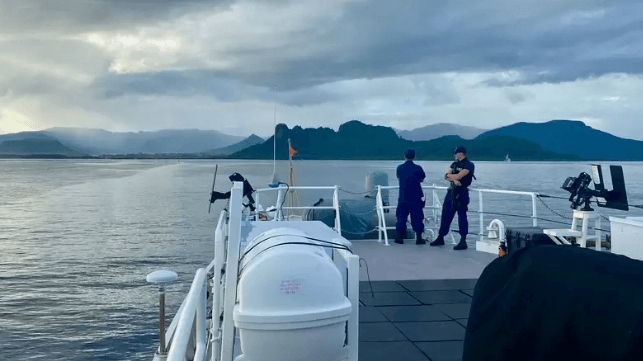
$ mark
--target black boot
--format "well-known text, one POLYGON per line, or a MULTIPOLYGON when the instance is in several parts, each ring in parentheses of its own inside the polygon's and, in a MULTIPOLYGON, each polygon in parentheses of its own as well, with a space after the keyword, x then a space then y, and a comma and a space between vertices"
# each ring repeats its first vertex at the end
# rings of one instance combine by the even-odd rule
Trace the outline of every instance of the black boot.
POLYGON ((422 237, 422 233, 416 232, 416 244, 419 245, 426 244, 426 242, 422 237))
POLYGON ((444 236, 442 235, 438 235, 438 236, 434 241, 430 242, 430 246, 440 246, 445 244, 444 241, 444 236))
POLYGON ((459 243, 452 248, 455 250, 464 250, 468 248, 468 246, 466 242, 466 235, 462 235, 459 243))
POLYGON ((402 233, 404 232, 399 232, 399 230, 396 234, 396 237, 394 242, 398 244, 404 244, 404 243, 403 239, 405 238, 405 234, 402 233))

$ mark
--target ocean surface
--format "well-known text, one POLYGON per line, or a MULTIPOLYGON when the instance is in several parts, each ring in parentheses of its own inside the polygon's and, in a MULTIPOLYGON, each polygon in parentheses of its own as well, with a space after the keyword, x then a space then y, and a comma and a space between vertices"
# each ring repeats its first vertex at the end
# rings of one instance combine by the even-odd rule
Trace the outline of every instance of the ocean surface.
MULTIPOLYGON (((227 191, 230 185, 229 175, 238 171, 256 188, 265 188, 273 172, 273 161, 168 160, 0 160, 0 353, 0 360, 151 360, 158 341, 158 292, 144 280, 147 274, 160 269, 171 269, 178 273, 181 282, 170 287, 166 303, 169 324, 187 291, 196 270, 207 265, 213 257, 213 233, 223 202, 216 202, 208 214, 208 202, 216 163, 218 167, 216 190, 227 191)), ((590 171, 590 163, 502 162, 476 162, 476 179, 472 187, 538 192, 560 198, 546 198, 538 202, 539 226, 564 228, 570 213, 568 193, 560 188, 566 178, 590 171)), ((370 171, 386 171, 390 184, 395 184, 395 168, 401 162, 387 161, 295 161, 295 181, 297 185, 340 185, 345 191, 340 194, 341 199, 363 197, 366 176, 370 171)), ((484 195, 485 223, 499 217, 509 226, 531 224, 531 199, 522 196, 484 195), (516 214, 520 217, 508 217, 503 214, 516 214)), ((623 163, 630 204, 643 204, 643 163, 623 163)), ((450 162, 420 162, 427 174, 426 184, 447 185, 441 178, 450 162)), ((330 198, 330 193, 306 193, 301 191, 302 204, 311 204, 320 198, 330 198)), ((643 216, 643 210, 637 208, 624 212, 598 208, 604 215, 643 216)), ((477 196, 472 193, 471 233, 477 233, 477 196)), ((283 181, 287 180, 288 162, 279 161, 276 168, 283 181)), ((272 200, 262 196, 261 203, 272 200)))

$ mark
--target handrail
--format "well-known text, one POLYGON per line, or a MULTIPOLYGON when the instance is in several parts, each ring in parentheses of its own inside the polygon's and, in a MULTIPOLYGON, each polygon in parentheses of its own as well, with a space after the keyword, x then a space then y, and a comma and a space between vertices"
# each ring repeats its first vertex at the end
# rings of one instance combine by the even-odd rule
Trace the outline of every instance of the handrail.
MULTIPOLYGON (((522 195, 531 197, 532 207, 532 226, 537 227, 537 204, 536 199, 539 195, 534 192, 503 190, 476 188, 469 188, 469 190, 478 194, 479 202, 480 232, 479 231, 480 240, 484 239, 484 218, 483 193, 515 195, 522 195)), ((384 241, 385 245, 389 245, 386 231, 396 227, 386 227, 386 223, 383 214, 383 209, 396 209, 397 205, 384 206, 382 201, 381 190, 399 189, 399 186, 377 186, 376 206, 378 211, 379 222, 378 225, 378 233, 380 234, 377 241, 382 242, 381 234, 384 233, 384 241)), ((439 189, 445 190, 449 188, 445 186, 438 186, 434 184, 432 185, 422 185, 422 190, 431 190, 433 195, 431 204, 424 207, 432 209, 434 214, 433 218, 436 219, 435 214, 436 210, 441 207, 436 191, 439 189)))
POLYGON ((275 213, 275 220, 279 221, 284 219, 283 214, 283 209, 290 210, 324 209, 331 209, 335 210, 334 230, 341 234, 340 206, 339 203, 339 192, 340 188, 338 185, 332 186, 295 186, 285 187, 280 184, 279 187, 271 188, 261 188, 255 190, 256 196, 256 203, 260 205, 261 194, 267 192, 278 192, 276 204, 277 209, 275 213), (332 206, 282 206, 284 194, 284 190, 333 190, 332 202, 333 202, 332 206))
POLYGON ((212 295, 212 323, 211 327, 212 341, 212 355, 214 355, 218 358, 220 354, 221 344, 221 323, 219 317, 221 309, 221 303, 222 295, 225 291, 221 286, 221 280, 225 264, 225 256, 226 219, 227 215, 226 210, 223 210, 220 215, 215 232, 214 256, 213 261, 214 265, 212 295))
POLYGON ((204 267, 197 270, 189 292, 186 298, 185 305, 180 314, 176 331, 167 359, 169 361, 182 361, 185 359, 189 341, 192 335, 192 329, 196 317, 196 348, 194 360, 205 361, 207 347, 206 344, 206 322, 205 291, 207 278, 204 267))

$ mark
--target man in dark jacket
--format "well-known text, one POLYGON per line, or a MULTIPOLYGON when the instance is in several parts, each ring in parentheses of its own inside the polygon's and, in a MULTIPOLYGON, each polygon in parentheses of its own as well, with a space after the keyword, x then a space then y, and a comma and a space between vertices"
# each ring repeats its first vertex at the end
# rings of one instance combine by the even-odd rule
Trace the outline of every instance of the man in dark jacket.
POLYGON ((416 244, 424 244, 426 243, 422 236, 424 229, 424 219, 423 208, 425 204, 423 197, 424 197, 421 186, 421 182, 425 179, 425 173, 421 167, 413 162, 415 158, 415 151, 409 148, 405 155, 405 162, 397 167, 396 175, 399 180, 399 193, 398 204, 396 212, 397 219, 396 228, 397 233, 395 242, 399 244, 403 244, 403 240, 406 236, 406 227, 407 219, 410 213, 412 228, 416 234, 416 244))
POLYGON ((473 163, 468 160, 466 154, 466 149, 460 145, 454 152, 454 156, 456 161, 452 163, 449 170, 445 175, 445 180, 451 183, 444 201, 442 213, 441 225, 438 236, 430 245, 435 246, 444 245, 444 237, 448 234, 451 223, 456 213, 458 214, 459 232, 461 236, 460 242, 453 248, 456 250, 462 250, 467 249, 466 237, 468 233, 468 222, 467 215, 468 205, 470 200, 469 196, 468 187, 472 181, 475 167, 473 163))

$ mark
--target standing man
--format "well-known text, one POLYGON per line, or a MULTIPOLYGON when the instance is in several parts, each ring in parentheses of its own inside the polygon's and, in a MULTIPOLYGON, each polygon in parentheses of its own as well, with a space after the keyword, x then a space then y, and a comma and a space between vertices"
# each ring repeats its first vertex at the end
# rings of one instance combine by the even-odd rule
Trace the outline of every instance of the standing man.
POLYGON ((451 164, 449 171, 445 174, 445 178, 450 184, 443 206, 441 224, 438 236, 430 245, 435 246, 444 245, 444 237, 448 234, 450 226, 456 212, 458 215, 459 231, 461 238, 458 244, 453 248, 456 250, 462 250, 467 249, 466 237, 468 233, 468 224, 467 215, 468 205, 470 200, 469 196, 468 187, 471 183, 474 176, 474 164, 467 159, 466 154, 466 149, 460 145, 454 152, 454 156, 456 161, 451 164))
POLYGON ((397 233, 395 242, 399 244, 403 244, 406 237, 406 228, 407 219, 410 213, 412 229, 416 232, 416 244, 424 244, 426 243, 422 236, 424 229, 424 218, 423 209, 425 204, 424 197, 420 183, 425 179, 425 173, 421 166, 415 164, 413 161, 415 157, 415 151, 410 149, 405 152, 405 162, 397 167, 396 175, 399 180, 399 193, 398 204, 396 212, 397 219, 396 228, 397 233))

